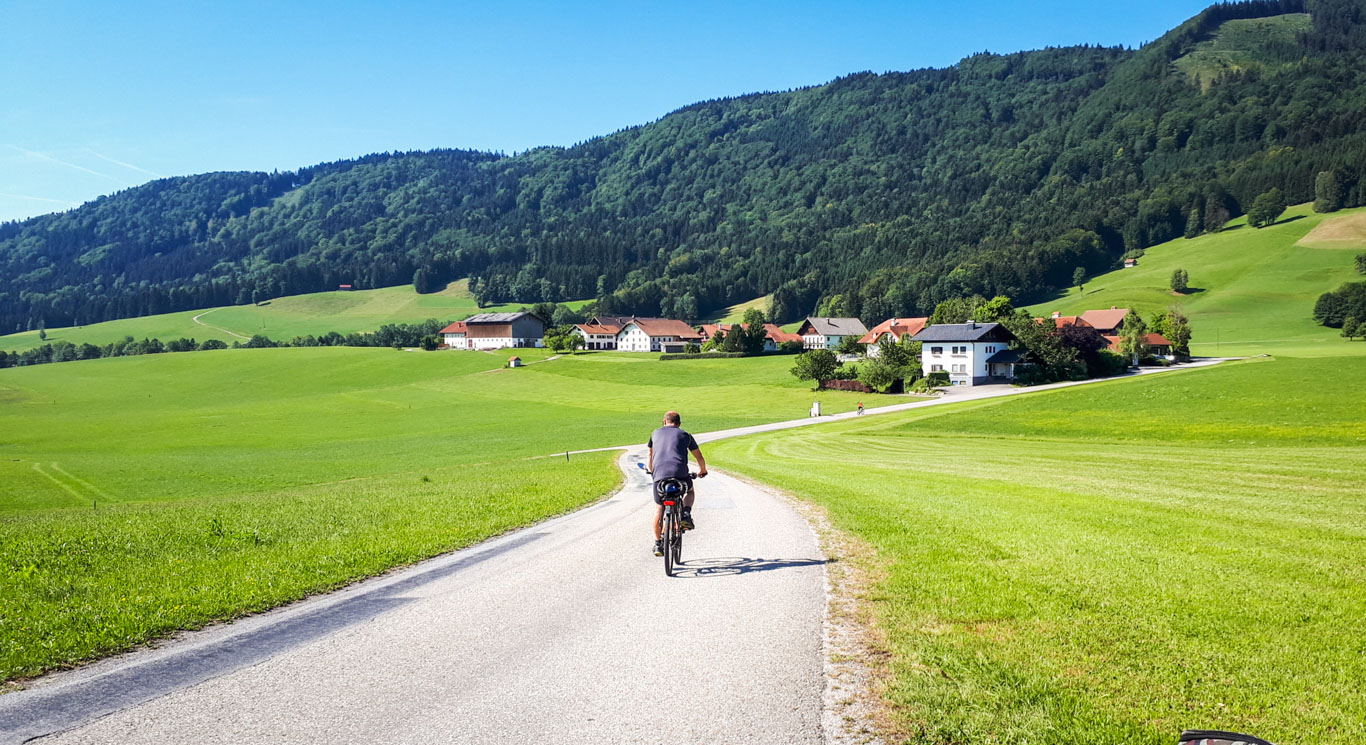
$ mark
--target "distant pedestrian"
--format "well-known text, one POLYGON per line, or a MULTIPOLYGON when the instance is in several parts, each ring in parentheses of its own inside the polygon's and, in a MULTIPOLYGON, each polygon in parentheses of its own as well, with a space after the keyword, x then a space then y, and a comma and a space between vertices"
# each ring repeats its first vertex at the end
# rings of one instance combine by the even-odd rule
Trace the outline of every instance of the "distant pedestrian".
POLYGON ((860 400, 857 404, 857 414, 861 416, 864 414, 864 406, 860 400))

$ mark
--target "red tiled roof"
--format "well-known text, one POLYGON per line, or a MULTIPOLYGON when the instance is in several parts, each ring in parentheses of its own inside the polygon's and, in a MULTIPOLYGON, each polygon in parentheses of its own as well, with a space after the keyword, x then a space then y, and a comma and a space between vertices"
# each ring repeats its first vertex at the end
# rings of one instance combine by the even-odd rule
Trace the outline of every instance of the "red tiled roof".
POLYGON ((1100 330, 1112 330, 1118 328, 1128 313, 1128 309, 1112 308, 1108 310, 1088 310, 1083 313, 1080 318, 1090 325, 1100 330))
POLYGON ((764 327, 766 331, 766 336, 777 344, 788 342, 803 343, 802 337, 796 333, 784 332, 776 324, 766 323, 764 327))
POLYGON ((585 324, 576 324, 575 326, 586 334, 609 335, 615 335, 620 332, 620 327, 603 325, 585 324))
MULTIPOLYGON (((1146 340, 1149 347, 1165 346, 1170 347, 1173 343, 1161 335, 1156 333, 1147 333, 1146 340)), ((1117 353, 1122 353, 1121 348, 1121 341, 1122 337, 1115 335, 1107 335, 1103 337, 1110 343, 1110 350, 1117 353)))
POLYGON ((440 333, 445 334, 466 333, 467 330, 465 322, 461 321, 457 321, 442 329, 440 333))
POLYGON ((1051 319, 1057 328, 1061 328, 1065 326, 1074 326, 1089 327, 1092 325, 1079 316, 1056 316, 1051 319))
POLYGON ((893 318, 879 324, 859 339, 859 343, 866 344, 877 343, 878 339, 885 333, 891 333, 898 343, 902 337, 908 335, 914 336, 922 330, 928 321, 928 317, 918 317, 916 318, 893 318))
POLYGON ((700 339, 701 335, 685 322, 673 319, 653 318, 633 318, 631 322, 638 326, 644 332, 651 337, 672 336, 682 339, 700 339))
MULTIPOLYGON (((776 324, 764 323, 765 336, 775 344, 780 344, 786 342, 795 342, 799 343, 803 341, 800 335, 782 331, 776 324)), ((699 327, 704 339, 711 339, 718 330, 725 335, 735 324, 703 324, 699 327)), ((748 329, 748 324, 738 324, 743 328, 748 329)))

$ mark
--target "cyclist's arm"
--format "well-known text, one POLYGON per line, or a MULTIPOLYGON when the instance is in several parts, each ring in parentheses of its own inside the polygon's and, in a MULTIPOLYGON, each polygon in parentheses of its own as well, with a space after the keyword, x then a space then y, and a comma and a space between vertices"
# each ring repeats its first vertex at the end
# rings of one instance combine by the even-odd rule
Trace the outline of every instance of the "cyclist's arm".
POLYGON ((648 450, 647 463, 647 472, 653 473, 653 448, 649 446, 648 450))
POLYGON ((694 449, 690 452, 699 465, 698 475, 699 477, 704 476, 707 474, 706 464, 700 449, 694 449))

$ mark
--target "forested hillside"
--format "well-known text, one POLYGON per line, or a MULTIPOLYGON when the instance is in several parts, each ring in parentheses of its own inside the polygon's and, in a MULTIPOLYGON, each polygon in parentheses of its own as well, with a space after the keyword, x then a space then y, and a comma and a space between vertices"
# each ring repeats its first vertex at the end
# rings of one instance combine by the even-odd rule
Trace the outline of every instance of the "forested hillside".
POLYGON ((876 318, 927 313, 948 296, 1005 294, 1023 303, 1070 284, 1074 269, 1107 270, 1127 251, 1220 227, 1273 187, 1292 203, 1313 200, 1320 172, 1333 172, 1336 207, 1366 204, 1366 3, 1362 0, 1259 0, 1216 5, 1139 50, 1085 46, 968 58, 951 68, 879 75, 855 74, 812 88, 697 103, 654 122, 567 148, 544 148, 509 157, 460 150, 383 154, 284 173, 219 173, 159 180, 62 213, 0 225, 0 331, 83 323, 329 289, 346 282, 364 288, 414 282, 421 291, 465 275, 483 302, 532 302, 597 297, 602 310, 692 317, 770 292, 779 321, 814 311, 876 318))

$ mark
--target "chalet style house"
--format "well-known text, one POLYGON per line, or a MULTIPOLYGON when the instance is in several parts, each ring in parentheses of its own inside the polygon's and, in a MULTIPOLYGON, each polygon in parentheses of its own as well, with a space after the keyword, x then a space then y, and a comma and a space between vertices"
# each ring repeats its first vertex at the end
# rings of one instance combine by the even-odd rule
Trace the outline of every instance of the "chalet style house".
POLYGON ((864 337, 869 331, 858 318, 823 317, 807 317, 796 333, 801 336, 806 349, 836 349, 846 336, 864 337))
POLYGON ((583 340, 584 349, 597 351, 606 350, 616 350, 618 346, 618 335, 625 324, 630 321, 632 317, 606 316, 596 316, 581 324, 576 324, 574 333, 580 336, 583 340))
POLYGON ((539 317, 526 312, 506 313, 482 313, 447 327, 442 332, 447 346, 455 349, 487 350, 514 347, 543 347, 545 324, 539 317))
POLYGON ((878 345, 886 339, 898 344, 904 337, 912 337, 924 329, 928 321, 927 317, 915 318, 893 318, 879 324, 859 339, 859 343, 865 345, 867 356, 871 358, 878 356, 879 352, 878 345))
POLYGON ((944 324, 929 326, 911 337, 916 341, 922 342, 922 363, 924 373, 948 372, 951 385, 977 385, 991 382, 993 378, 1000 380, 1013 379, 1015 365, 1021 362, 1020 355, 1008 346, 1016 338, 1008 329, 997 323, 978 323, 970 321, 962 324, 944 324))

